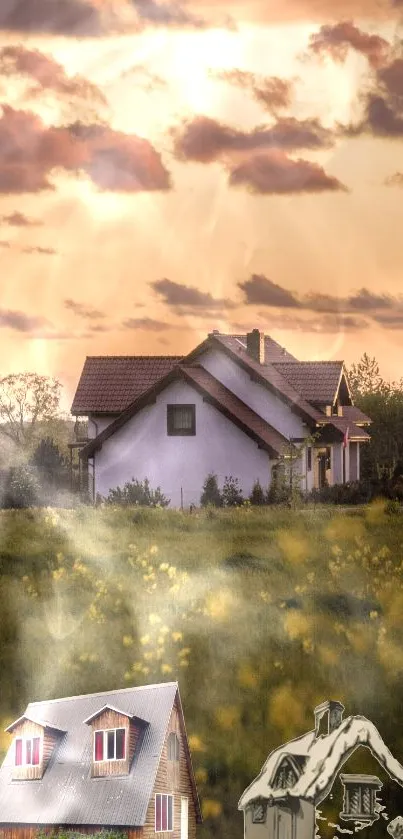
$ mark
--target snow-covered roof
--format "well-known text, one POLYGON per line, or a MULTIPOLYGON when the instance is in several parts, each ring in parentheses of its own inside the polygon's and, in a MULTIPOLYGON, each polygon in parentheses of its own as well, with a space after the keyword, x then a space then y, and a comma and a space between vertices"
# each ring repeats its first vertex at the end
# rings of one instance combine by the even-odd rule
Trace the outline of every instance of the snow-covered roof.
POLYGON ((317 805, 329 794, 338 771, 359 746, 367 747, 392 779, 403 786, 403 767, 394 757, 385 744, 374 724, 364 717, 358 715, 347 717, 329 734, 316 737, 314 730, 281 746, 270 754, 257 777, 244 792, 240 799, 238 809, 243 809, 252 801, 258 798, 277 800, 287 795, 305 799, 317 805), (299 777, 292 787, 286 790, 272 786, 278 768, 284 758, 294 755, 305 756, 306 762, 299 777))

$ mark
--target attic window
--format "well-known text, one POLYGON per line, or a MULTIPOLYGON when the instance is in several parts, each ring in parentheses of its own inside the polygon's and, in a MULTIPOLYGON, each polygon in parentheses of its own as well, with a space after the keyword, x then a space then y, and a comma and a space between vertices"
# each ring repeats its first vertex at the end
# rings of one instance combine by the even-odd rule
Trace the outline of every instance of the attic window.
POLYGON ((343 812, 339 814, 341 819, 346 820, 367 821, 371 822, 380 817, 375 808, 377 803, 376 792, 381 789, 382 785, 381 781, 375 776, 355 775, 340 775, 340 779, 344 787, 343 812))
POLYGON ((126 731, 123 727, 118 729, 111 729, 95 731, 94 742, 94 761, 98 762, 106 760, 121 760, 125 759, 126 749, 126 731))
POLYGON ((167 405, 167 432, 169 436, 194 436, 196 433, 195 410, 195 404, 173 404, 171 405, 167 405))
POLYGON ((177 736, 174 732, 171 732, 168 739, 168 760, 173 761, 179 761, 179 753, 180 749, 179 744, 179 740, 177 736))
POLYGON ((282 760, 282 761, 276 773, 273 785, 275 789, 286 789, 292 787, 296 782, 298 778, 298 773, 288 757, 282 760))
POLYGON ((34 737, 32 738, 16 738, 15 743, 15 766, 37 766, 40 762, 40 737, 34 737))
POLYGON ((267 807, 267 803, 262 800, 257 800, 253 802, 252 811, 252 821, 254 824, 259 823, 263 823, 266 821, 267 807))

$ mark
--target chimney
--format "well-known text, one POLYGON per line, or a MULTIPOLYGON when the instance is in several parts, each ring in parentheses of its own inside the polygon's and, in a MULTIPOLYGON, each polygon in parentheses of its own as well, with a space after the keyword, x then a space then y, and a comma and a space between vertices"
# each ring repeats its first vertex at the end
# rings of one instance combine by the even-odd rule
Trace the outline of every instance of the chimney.
POLYGON ((261 364, 265 364, 265 338, 264 333, 259 331, 257 328, 246 334, 247 347, 247 351, 250 356, 256 361, 261 364))
POLYGON ((331 700, 327 700, 319 705, 314 709, 315 721, 315 737, 325 736, 331 733, 341 725, 344 707, 339 701, 331 700))

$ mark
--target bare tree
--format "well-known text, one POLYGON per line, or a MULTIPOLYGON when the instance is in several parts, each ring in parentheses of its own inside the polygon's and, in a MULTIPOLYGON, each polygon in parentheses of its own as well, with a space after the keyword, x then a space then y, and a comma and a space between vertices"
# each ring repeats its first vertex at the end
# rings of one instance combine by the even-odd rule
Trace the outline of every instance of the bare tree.
POLYGON ((21 449, 29 448, 30 444, 34 441, 38 426, 57 417, 59 408, 61 385, 57 379, 34 373, 25 372, 17 374, 10 374, 0 379, 0 433, 8 437, 21 449))

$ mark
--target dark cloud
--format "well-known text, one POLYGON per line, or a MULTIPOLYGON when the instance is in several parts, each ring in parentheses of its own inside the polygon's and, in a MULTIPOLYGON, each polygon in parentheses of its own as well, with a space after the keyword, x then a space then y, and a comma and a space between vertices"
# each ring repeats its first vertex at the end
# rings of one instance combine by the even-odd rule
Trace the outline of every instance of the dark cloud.
POLYGON ((0 309, 0 328, 9 328, 16 331, 24 333, 28 333, 49 324, 49 322, 46 318, 40 317, 30 316, 23 312, 3 309, 0 309))
POLYGON ((373 79, 366 86, 360 97, 363 103, 364 115, 359 124, 347 126, 346 133, 351 136, 355 136, 366 133, 381 137, 398 138, 403 137, 403 57, 396 56, 383 66, 378 68, 373 79))
POLYGON ((0 224, 11 226, 20 227, 27 227, 40 226, 44 223, 39 220, 29 218, 22 213, 18 211, 14 211, 13 213, 0 217, 0 224))
POLYGON ((254 155, 237 166, 230 171, 229 182, 230 186, 246 186, 252 193, 263 194, 281 194, 316 193, 326 191, 347 191, 345 186, 335 177, 328 175, 320 165, 301 159, 294 160, 278 149, 266 153, 254 155))
POLYGON ((22 33, 83 36, 100 35, 105 29, 102 18, 100 5, 88 0, 1 0, 0 9, 0 30, 22 33))
POLYGON ((35 192, 53 188, 51 178, 57 171, 85 173, 97 187, 103 190, 130 192, 157 190, 167 190, 170 186, 170 177, 159 154, 148 140, 120 132, 103 125, 85 126, 79 123, 63 127, 46 126, 40 117, 29 111, 16 110, 8 106, 3 106, 0 122, 0 194, 35 192))
POLYGON ((186 10, 180 5, 174 2, 157 2, 157 0, 131 0, 134 8, 141 22, 149 23, 156 25, 182 27, 204 28, 207 25, 201 17, 186 10))
POLYGON ((292 117, 279 119, 270 127, 258 127, 249 132, 236 129, 205 116, 197 116, 182 127, 173 131, 175 153, 179 160, 207 163, 233 153, 250 152, 272 148, 280 148, 290 151, 298 149, 320 149, 332 147, 334 141, 334 133, 323 126, 318 119, 299 120, 292 117))
POLYGON ((204 292, 194 287, 180 284, 165 278, 151 283, 151 287, 161 296, 165 304, 181 313, 185 310, 192 313, 215 312, 225 309, 232 308, 234 304, 226 299, 222 299, 216 298, 208 292, 204 292))
MULTIPOLYGON (((304 333, 314 333, 337 334, 341 332, 362 330, 368 328, 370 324, 367 320, 338 313, 337 316, 323 314, 319 316, 311 317, 296 314, 291 314, 287 313, 276 315, 270 314, 270 327, 284 330, 297 331, 304 333)), ((261 313, 259 316, 267 318, 267 314, 261 313)))
POLYGON ((56 255, 57 251, 53 248, 40 246, 27 246, 22 249, 22 253, 31 254, 35 253, 45 255, 56 255))
MULTIPOLYGON (((329 323, 333 320, 345 328, 357 329, 362 328, 370 322, 375 322, 385 327, 398 328, 398 324, 403 325, 403 295, 392 295, 372 292, 364 287, 345 297, 337 297, 330 294, 311 292, 304 295, 300 295, 275 283, 264 275, 253 274, 248 280, 237 284, 244 295, 244 302, 248 305, 261 305, 276 309, 284 310, 281 316, 284 323, 288 317, 290 323, 295 319, 296 323, 313 325, 316 321, 307 319, 307 315, 314 312, 321 327, 325 324, 324 331, 330 331, 329 323)), ((267 314, 262 312, 259 316, 267 318, 267 314)))
POLYGON ((289 108, 292 104, 294 83, 293 81, 276 77, 263 77, 251 72, 235 69, 230 71, 212 72, 209 74, 214 78, 226 82, 244 89, 251 93, 255 100, 261 104, 271 113, 275 113, 279 110, 289 108))
POLYGON ((77 75, 71 77, 67 75, 62 65, 53 58, 35 49, 29 49, 22 44, 4 46, 0 51, 0 76, 25 78, 29 84, 28 95, 42 95, 44 91, 51 91, 59 97, 66 97, 70 103, 72 99, 85 102, 87 110, 94 106, 107 107, 107 102, 105 96, 98 87, 88 80, 77 75))
POLYGON ((65 308, 71 311, 76 315, 84 319, 88 320, 92 320, 101 319, 105 317, 105 313, 99 310, 81 303, 72 299, 65 299, 64 304, 65 308))
POLYGON ((256 304, 284 308, 299 308, 301 305, 294 293, 282 287, 263 275, 252 274, 249 280, 237 284, 244 293, 247 304, 256 304))
POLYGON ((308 51, 318 56, 329 55, 336 61, 345 61, 349 48, 366 56, 371 66, 375 68, 381 66, 384 62, 390 46, 385 39, 378 35, 367 33, 356 26, 352 20, 338 22, 334 25, 328 24, 321 26, 318 32, 313 34, 310 39, 308 51))
POLYGON ((385 179, 385 184, 388 186, 394 186, 403 187, 403 173, 401 172, 397 172, 385 179))
POLYGON ((129 329, 138 329, 148 331, 156 332, 160 332, 164 331, 170 327, 170 325, 163 321, 161 321, 151 318, 146 317, 142 318, 130 318, 123 321, 122 324, 123 327, 129 329))

